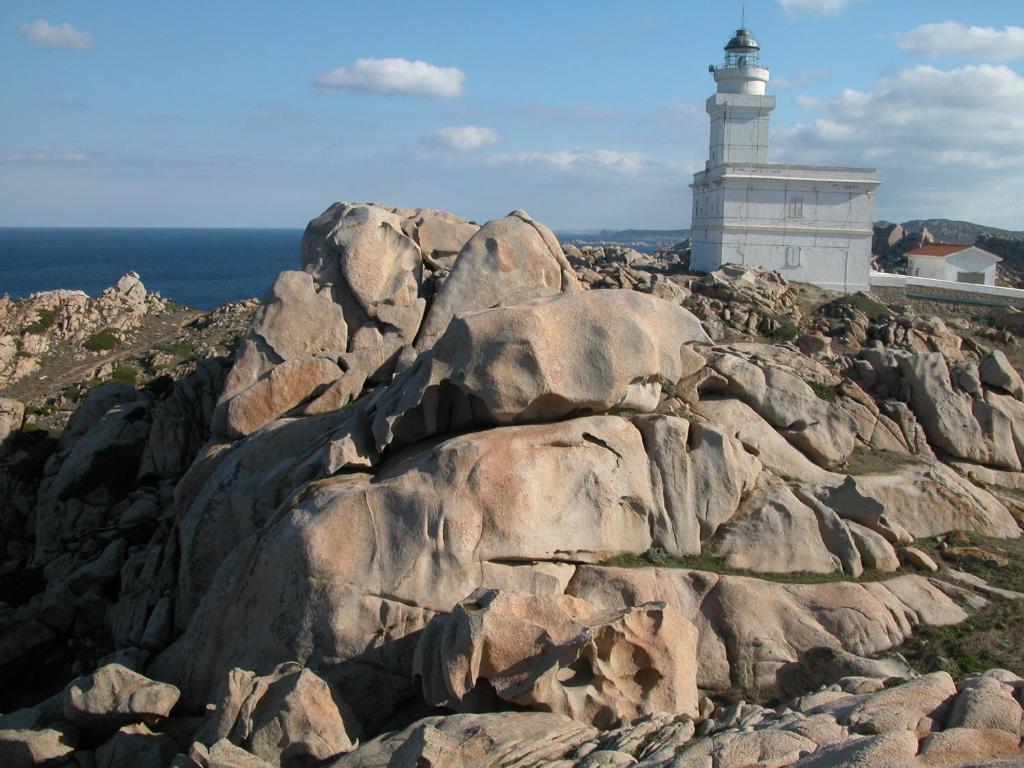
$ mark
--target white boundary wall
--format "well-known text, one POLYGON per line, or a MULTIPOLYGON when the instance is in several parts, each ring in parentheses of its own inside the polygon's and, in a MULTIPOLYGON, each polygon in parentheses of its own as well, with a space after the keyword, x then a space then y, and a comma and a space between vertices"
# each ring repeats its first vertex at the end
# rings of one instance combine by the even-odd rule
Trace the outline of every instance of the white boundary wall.
POLYGON ((916 287, 939 289, 983 296, 1002 297, 1020 300, 1024 300, 1024 289, 1019 289, 962 282, 919 277, 882 272, 871 271, 869 277, 869 284, 874 287, 912 288, 916 287))

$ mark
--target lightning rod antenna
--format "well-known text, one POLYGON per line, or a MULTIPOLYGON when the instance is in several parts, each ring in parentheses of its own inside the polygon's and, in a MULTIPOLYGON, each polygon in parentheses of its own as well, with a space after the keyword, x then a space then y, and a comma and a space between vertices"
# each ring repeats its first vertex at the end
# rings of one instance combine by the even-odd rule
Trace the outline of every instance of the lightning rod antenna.
POLYGON ((745 4, 744 4, 742 5, 741 6, 741 28, 745 29, 745 4))

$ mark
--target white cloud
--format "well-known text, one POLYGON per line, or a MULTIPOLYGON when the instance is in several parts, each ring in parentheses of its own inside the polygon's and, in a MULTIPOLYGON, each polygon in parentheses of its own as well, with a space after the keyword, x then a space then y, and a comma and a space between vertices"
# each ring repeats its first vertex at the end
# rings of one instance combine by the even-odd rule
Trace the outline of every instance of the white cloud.
POLYGON ((569 149, 548 152, 540 151, 527 151, 511 154, 494 155, 489 159, 491 163, 539 166, 563 172, 579 171, 588 172, 601 171, 633 176, 638 174, 651 163, 644 154, 604 149, 592 150, 569 149))
POLYGON ((993 27, 968 26, 959 22, 947 21, 921 25, 899 36, 899 47, 905 52, 934 59, 955 56, 994 61, 1007 61, 1024 57, 1024 27, 1008 26, 1000 30, 993 27))
POLYGON ((823 15, 836 15, 842 12, 845 7, 859 0, 779 0, 780 4, 786 13, 791 16, 804 14, 823 15))
POLYGON ((91 49, 93 45, 93 38, 91 33, 77 29, 66 21, 53 26, 43 19, 39 19, 33 22, 25 22, 20 24, 19 28, 22 36, 32 42, 46 47, 84 51, 91 49))
POLYGON ((0 164, 37 164, 60 163, 79 163, 87 161, 90 157, 86 153, 75 150, 10 150, 6 151, 0 150, 0 164))
POLYGON ((501 138, 499 133, 491 128, 473 125, 448 127, 437 130, 432 135, 433 140, 455 151, 466 152, 496 143, 501 138))
POLYGON ((922 217, 947 215, 991 221, 998 216, 1009 216, 1008 210, 1024 196, 1024 77, 1004 65, 981 64, 946 70, 927 65, 910 68, 880 79, 870 91, 847 89, 822 105, 820 117, 812 122, 775 131, 773 137, 779 160, 802 162, 877 165, 883 185, 879 192, 879 207, 896 203, 921 206, 912 212, 922 217))
POLYGON ((465 74, 455 67, 440 67, 420 60, 412 61, 402 58, 360 58, 352 65, 332 70, 314 77, 314 82, 321 87, 336 89, 349 89, 380 93, 428 96, 442 98, 455 98, 463 95, 465 74))

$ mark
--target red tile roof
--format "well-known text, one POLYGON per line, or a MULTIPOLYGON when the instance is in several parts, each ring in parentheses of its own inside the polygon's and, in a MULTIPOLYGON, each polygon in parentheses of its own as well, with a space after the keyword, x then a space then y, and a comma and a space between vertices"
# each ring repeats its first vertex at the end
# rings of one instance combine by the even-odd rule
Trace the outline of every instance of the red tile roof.
POLYGON ((915 256, 945 257, 958 252, 971 248, 973 246, 963 244, 957 245, 934 244, 921 247, 907 252, 906 255, 915 256))

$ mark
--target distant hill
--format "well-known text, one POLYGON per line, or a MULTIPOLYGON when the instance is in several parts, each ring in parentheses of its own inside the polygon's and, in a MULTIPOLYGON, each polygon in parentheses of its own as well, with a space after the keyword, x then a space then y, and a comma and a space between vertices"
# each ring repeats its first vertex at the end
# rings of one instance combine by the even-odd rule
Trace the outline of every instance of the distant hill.
POLYGON ((912 220, 902 223, 903 228, 908 232, 919 231, 923 228, 927 228, 937 242, 952 244, 973 244, 982 236, 1010 239, 1024 239, 1024 232, 1001 229, 977 224, 970 222, 945 219, 927 219, 925 220, 912 220))
MULTIPOLYGON (((927 229, 937 243, 975 245, 1002 258, 1001 275, 1010 284, 1024 284, 1024 232, 1008 230, 976 224, 970 222, 945 219, 928 219, 903 222, 901 226, 908 235, 927 229)), ((877 237, 873 249, 880 256, 883 268, 905 267, 905 259, 902 255, 907 246, 896 248, 897 253, 882 254, 884 247, 878 250, 877 237)), ((891 222, 879 222, 875 224, 877 234, 881 228, 891 226, 891 222)))

